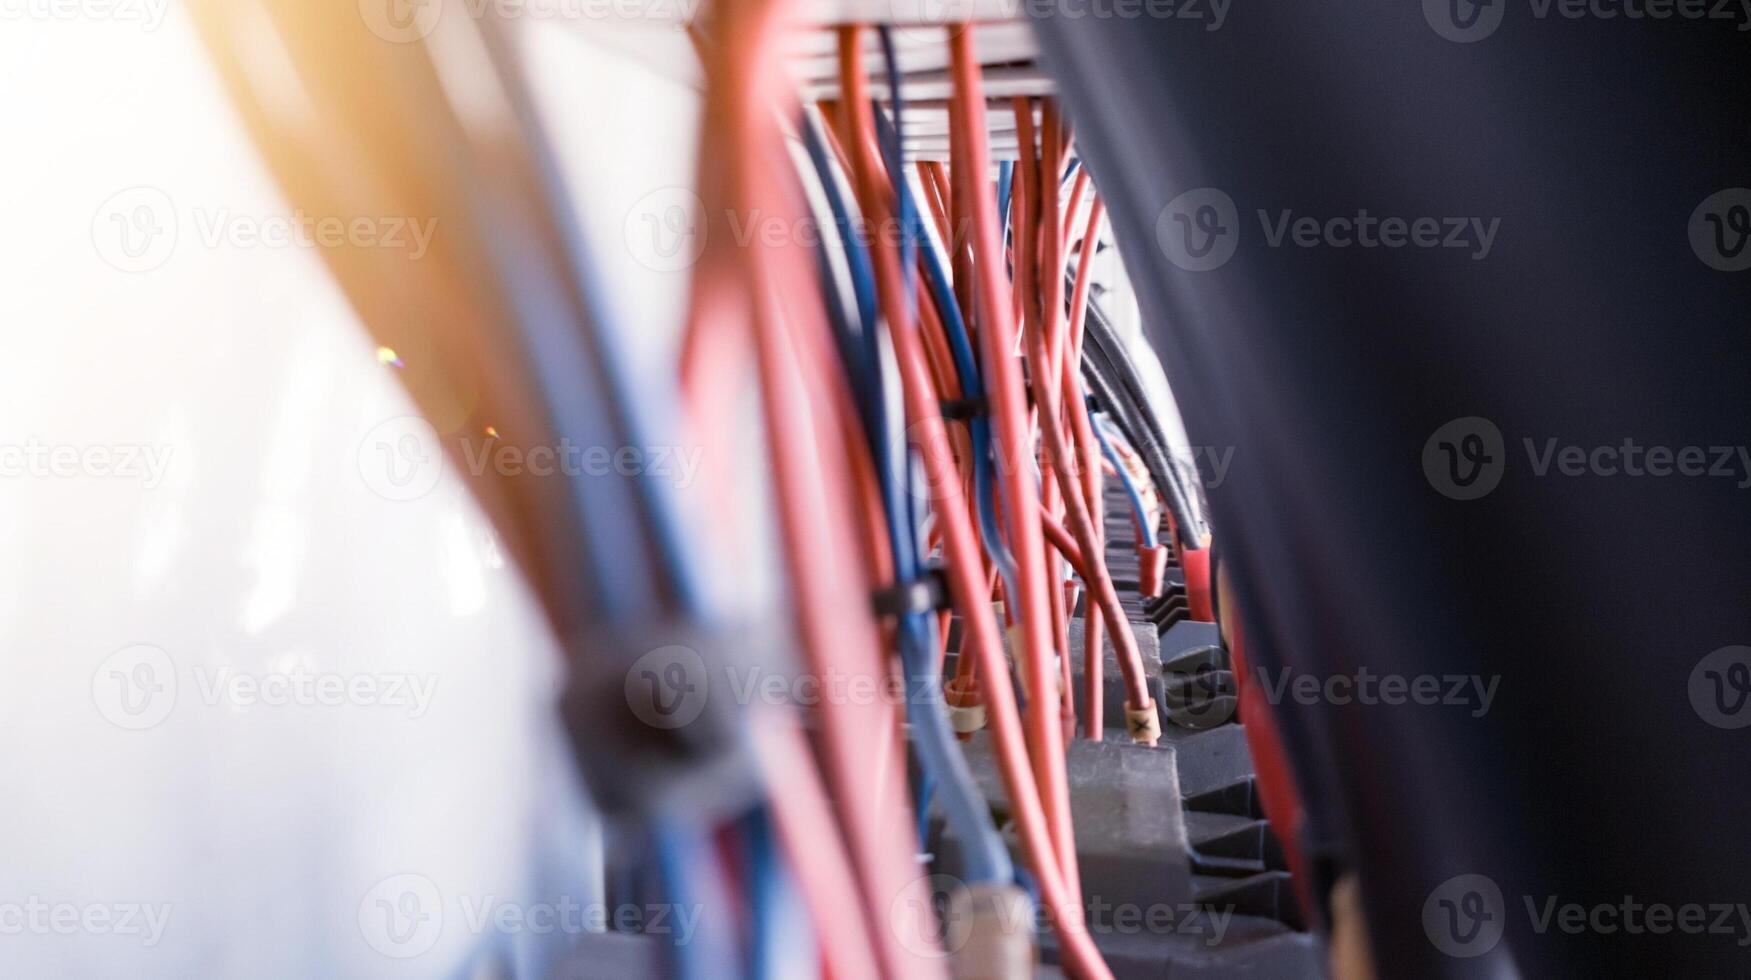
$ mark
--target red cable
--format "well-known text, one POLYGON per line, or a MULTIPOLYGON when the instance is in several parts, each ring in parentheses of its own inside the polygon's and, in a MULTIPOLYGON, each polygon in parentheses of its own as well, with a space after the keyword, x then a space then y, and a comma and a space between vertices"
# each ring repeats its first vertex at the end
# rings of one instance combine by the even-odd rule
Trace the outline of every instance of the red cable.
MULTIPOLYGON (((1073 889, 1054 860, 1050 812, 1041 806, 1041 796, 1029 777, 1019 720, 1008 683, 993 683, 987 686, 994 741, 1024 844, 1046 900, 1059 920, 1066 958, 1078 976, 1110 977, 1083 926, 1073 889)), ((888 248, 873 249, 879 291, 901 368, 904 392, 914 436, 926 444, 923 454, 931 486, 945 489, 960 484, 943 451, 948 435, 924 371, 922 352, 900 282, 898 256, 888 248)), ((963 500, 959 495, 945 507, 938 501, 937 516, 949 562, 951 587, 962 609, 967 648, 980 660, 983 675, 1003 679, 1008 673, 977 572, 983 564, 963 500)), ((880 224, 892 218, 890 192, 869 134, 874 131, 857 27, 841 27, 840 44, 842 100, 852 138, 847 141, 866 218, 880 224)), ((1025 620, 1039 637, 1040 605, 1036 597, 1025 620)), ((1063 786, 1061 747, 1051 745, 1059 788, 1063 786)), ((989 321, 985 335, 998 338, 1004 332, 1001 319, 989 321)), ((1038 683, 1047 664, 1042 656, 1029 664, 1038 683)), ((975 175, 988 171, 988 166, 970 168, 968 185, 983 184, 975 175)), ((970 194, 975 216, 983 209, 982 195, 970 194)), ((1039 551, 1037 526, 1033 526, 1036 560, 1029 570, 1037 572, 1039 551)), ((1048 744, 1053 730, 1047 725, 1048 744)))
POLYGON ((1059 521, 1047 514, 1041 522, 1048 543, 1061 554, 1078 576, 1086 578, 1084 556, 1080 546, 1059 521))
POLYGON ((1088 168, 1084 166, 1078 169, 1063 217, 1063 235, 1065 240, 1070 240, 1075 220, 1081 206, 1082 201, 1090 182, 1088 168))
MULTIPOLYGON (((1079 256, 1077 273, 1070 306, 1070 346, 1079 360, 1083 342, 1091 278, 1092 262, 1098 248, 1098 231, 1104 212, 1104 203, 1097 193, 1092 202, 1082 241, 1082 250, 1079 256)), ((1081 175, 1086 176, 1085 168, 1081 175)))
MULTIPOLYGON (((987 305, 978 310, 999 310, 998 315, 981 318, 986 380, 996 424, 993 432, 998 475, 1005 487, 1007 529, 1016 562, 1019 596, 1009 595, 1006 605, 1022 630, 1029 715, 1030 749, 1067 882, 1078 880, 1067 783, 1062 762, 1061 708, 1052 694, 1063 674, 1055 661, 1058 631, 1052 617, 1054 584, 1050 584, 1040 519, 1044 510, 1031 471, 1034 439, 1023 383, 1015 327, 1001 305, 987 305)), ((1015 226, 1016 260, 1009 310, 1024 323, 1033 296, 1027 258, 1032 254, 1024 224, 1015 226)), ((968 150, 985 147, 987 136, 983 112, 965 124, 968 150)), ((1027 170, 1025 155, 1014 171, 1028 215, 1032 215, 1030 193, 1036 177, 1027 170)), ((1000 291, 1000 266, 981 254, 974 263, 984 282, 1000 291)), ((1031 144, 1031 113, 1024 98, 1015 100, 1028 126, 1019 139, 1031 144)), ((989 174, 989 165, 980 166, 976 154, 968 161, 974 175, 989 174)), ((985 101, 969 93, 961 108, 963 113, 985 101)), ((983 194, 974 194, 975 215, 984 210, 983 194)), ((981 226, 976 241, 986 237, 981 226)), ((985 298, 993 304, 1001 304, 1001 299, 985 298)))
MULTIPOLYGON (((947 30, 956 94, 951 132, 959 130, 954 169, 963 173, 977 277, 980 346, 984 354, 989 393, 996 420, 999 460, 1023 461, 1026 435, 1020 381, 1013 357, 1014 335, 1010 317, 1013 309, 1003 287, 1003 255, 991 198, 985 190, 991 169, 985 126, 983 85, 969 30, 947 30)), ((1074 836, 1068 833, 1068 800, 1060 734, 1050 723, 1049 704, 1037 697, 1029 700, 1030 732, 1037 740, 1033 762, 1044 775, 1042 799, 1057 847, 1071 856, 1061 880, 1036 862, 1044 896, 1055 912, 1066 968, 1077 977, 1104 978, 1112 976, 1088 934, 1079 903, 1066 900, 1081 891, 1074 881, 1074 836)), ((1043 690, 1050 678, 1040 587, 1043 558, 1035 492, 1030 474, 1010 471, 1011 547, 1016 557, 1022 636, 1033 691, 1043 690)), ((987 677, 1003 677, 1000 665, 988 665, 987 677)), ((995 691, 1006 685, 995 683, 986 685, 995 691)))
MULTIPOLYGON (((1066 522, 1085 556, 1090 554, 1088 587, 1092 606, 1098 604, 1105 619, 1114 624, 1112 638, 1127 690, 1127 709, 1137 713, 1153 705, 1135 635, 1116 626, 1127 622, 1102 556, 1086 502, 1072 468, 1077 466, 1064 437, 1055 383, 1035 383, 1035 393, 1042 438, 1052 474, 1058 481, 1066 505, 1066 522)), ((1024 233, 1018 235, 1018 276, 1030 291, 1034 281, 1032 262, 1037 253, 1025 244, 1035 235, 1034 219, 1041 219, 1043 237, 1037 258, 1046 263, 1039 274, 1048 300, 1044 307, 1044 323, 1038 318, 1024 319, 1032 359, 1038 365, 1053 365, 1047 331, 1061 321, 1062 253, 1056 241, 1061 219, 1054 210, 1043 217, 1030 200, 1026 213, 1029 223, 1024 233)), ((1017 125, 1020 136, 1023 170, 1033 168, 1031 112, 1017 99, 1017 125)), ((1055 174, 1057 141, 1054 111, 1044 114, 1047 157, 1041 174, 1055 174)), ((1044 367, 1037 374, 1040 382, 1054 374, 1044 367)), ((1055 191, 1042 189, 1049 203, 1055 204, 1055 191)), ((1155 739, 1143 735, 1137 739, 1152 745, 1155 739)))
POLYGON ((751 718, 752 742, 768 786, 782 786, 785 791, 770 794, 775 829, 789 859, 786 865, 796 879, 811 915, 817 918, 816 941, 823 963, 823 973, 837 980, 876 980, 878 960, 865 916, 845 914, 861 905, 851 857, 846 851, 804 737, 794 715, 784 710, 757 710, 751 718))
POLYGON ((1062 152, 1060 141, 1059 116, 1055 100, 1048 99, 1043 102, 1040 138, 1041 150, 1037 173, 1041 176, 1036 185, 1036 209, 1038 233, 1036 282, 1040 293, 1040 311, 1049 360, 1040 367, 1040 377, 1035 383, 1055 388, 1059 379, 1058 362, 1063 349, 1063 337, 1060 329, 1063 319, 1063 255, 1060 202, 1062 152))
POLYGON ((938 182, 937 171, 931 170, 931 164, 921 161, 915 164, 916 172, 943 247, 943 255, 953 255, 953 246, 947 209, 947 202, 944 185, 938 182))
MULTIPOLYGON (((1037 170, 1035 213, 1040 217, 1040 239, 1036 253, 1041 271, 1062 267, 1061 241, 1055 232, 1059 223, 1061 155, 1059 116, 1054 100, 1043 102, 1041 144, 1045 152, 1037 170)), ((1036 276, 1036 283, 1043 287, 1039 305, 1046 317, 1047 359, 1031 364, 1031 379, 1035 387, 1057 387, 1063 346, 1056 324, 1061 320, 1062 280, 1057 276, 1036 276)), ((1075 701, 1074 680, 1069 653, 1068 614, 1069 595, 1066 586, 1051 591, 1061 678, 1061 713, 1067 741, 1075 737, 1075 701)), ((1041 462, 1045 512, 1054 517, 1068 513, 1070 503, 1062 497, 1064 484, 1054 472, 1058 466, 1074 463, 1075 457, 1056 459, 1042 455, 1041 462)), ((1063 582, 1057 562, 1050 561, 1053 582, 1063 582)))
MULTIPOLYGON (((804 660, 820 677, 870 675, 879 685, 884 661, 868 605, 867 579, 844 558, 854 549, 848 474, 819 426, 832 422, 835 407, 797 371, 798 336, 826 336, 814 263, 794 242, 782 247, 739 248, 731 235, 708 235, 706 249, 697 265, 688 328, 696 340, 752 336, 761 380, 760 393, 786 560, 804 660)), ((928 937, 928 896, 916 874, 915 849, 900 766, 869 766, 870 750, 898 754, 891 710, 878 705, 836 704, 819 713, 820 746, 858 883, 876 970, 883 975, 943 976, 941 962, 909 953, 896 939, 894 913, 915 915, 911 928, 928 937)), ((776 46, 787 13, 785 0, 749 0, 719 8, 715 44, 705 66, 710 104, 703 115, 702 145, 716 151, 709 164, 700 161, 700 187, 708 221, 714 216, 765 214, 783 217, 803 214, 798 188, 781 180, 786 156, 773 116, 786 102, 776 46)), ((839 929, 830 920, 852 913, 851 908, 811 904, 833 972, 864 973, 862 964, 845 963, 831 950, 839 929)), ((809 847, 793 839, 792 865, 819 860, 809 847)), ((694 401, 700 417, 716 405, 694 401)))
MULTIPOLYGON (((1080 394, 1082 381, 1080 372, 1091 272, 1104 206, 1097 193, 1093 198, 1081 245, 1076 279, 1071 298, 1068 352, 1063 364, 1063 389, 1080 394)), ((1099 604, 1091 601, 1085 604, 1084 653, 1084 715, 1091 721, 1084 727, 1088 738, 1097 741, 1103 739, 1104 657, 1102 645, 1104 622, 1099 604)), ((1103 456, 1086 411, 1073 404, 1068 410, 1075 439, 1083 459, 1083 486, 1095 532, 1104 552, 1104 506, 1102 474, 1103 456)), ((1089 183, 1087 166, 1080 169, 1072 195, 1071 212, 1064 218, 1068 227, 1089 183)), ((1138 553, 1141 557, 1143 545, 1141 534, 1137 538, 1138 553)))

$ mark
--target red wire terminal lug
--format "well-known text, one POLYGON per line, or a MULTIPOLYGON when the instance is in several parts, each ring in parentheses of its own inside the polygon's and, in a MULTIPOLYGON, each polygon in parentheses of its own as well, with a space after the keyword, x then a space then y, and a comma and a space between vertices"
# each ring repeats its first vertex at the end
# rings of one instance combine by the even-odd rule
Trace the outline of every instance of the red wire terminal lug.
POLYGON ((1139 561, 1139 593, 1146 598, 1153 598, 1161 596, 1165 590, 1166 569, 1171 550, 1165 545, 1150 547, 1140 545, 1137 549, 1139 561))
POLYGON ((1196 550, 1184 550, 1182 557, 1187 597, 1191 618, 1198 621, 1215 622, 1212 598, 1210 550, 1207 546, 1196 550))

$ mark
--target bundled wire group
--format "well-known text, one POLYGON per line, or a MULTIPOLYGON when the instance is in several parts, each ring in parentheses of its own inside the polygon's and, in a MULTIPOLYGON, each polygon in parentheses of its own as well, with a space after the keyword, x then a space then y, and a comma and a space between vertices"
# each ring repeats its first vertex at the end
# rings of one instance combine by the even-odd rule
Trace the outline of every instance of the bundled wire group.
POLYGON ((968 30, 945 30, 954 81, 948 162, 907 162, 905 97, 890 35, 878 37, 886 99, 873 94, 866 27, 838 28, 838 94, 805 106, 783 71, 786 0, 722 2, 692 32, 707 84, 698 179, 707 243, 693 270, 678 384, 635 378, 517 55, 493 17, 443 19, 424 43, 386 47, 330 23, 339 14, 287 0, 201 0, 197 20, 242 114, 290 199, 320 212, 430 214, 446 229, 420 267, 391 266, 380 252, 340 247, 322 255, 378 343, 398 350, 399 377, 454 452, 471 433, 512 445, 638 445, 677 427, 707 449, 706 479, 725 489, 763 483, 773 494, 795 657, 766 665, 904 690, 904 700, 838 699, 805 708, 720 703, 685 729, 652 728, 630 714, 623 685, 654 646, 693 644, 712 665, 763 656, 712 601, 709 576, 732 561, 693 531, 705 523, 649 473, 557 482, 488 471, 468 478, 572 657, 563 710, 583 778, 601 812, 642 837, 662 896, 707 911, 697 933, 673 948, 672 972, 687 977, 822 973, 840 980, 887 977, 1032 975, 1034 902, 1051 921, 1063 966, 1076 977, 1110 976, 1085 927, 1066 767, 1067 743, 1104 734, 1104 646, 1115 649, 1128 737, 1152 745, 1161 734, 1144 667, 1105 557, 1103 471, 1124 486, 1136 525, 1143 592, 1158 593, 1170 548, 1184 563, 1195 606, 1204 524, 1123 344, 1089 295, 1104 213, 1090 172, 1077 161, 1070 123, 1051 99, 988 100, 968 30), (751 372, 757 381, 766 478, 741 480, 729 420, 751 372), (269 23, 310 114, 287 113, 244 52, 269 23), (1007 796, 1019 861, 969 771, 964 745, 987 739, 1007 796), (748 246, 721 224, 741 214, 820 224, 828 235, 748 246), (959 845, 948 910, 926 844, 934 812, 959 845), (986 126, 989 112, 1014 113, 1019 158, 994 161, 986 126), (1075 690, 1068 629, 1084 594, 1084 686, 1075 690))
MULTIPOLYGON (((887 99, 873 98, 864 27, 838 28, 838 97, 815 105, 799 105, 778 65, 783 3, 725 5, 695 37, 706 68, 707 106, 701 144, 713 150, 699 172, 708 241, 694 280, 682 375, 696 421, 722 418, 737 346, 753 352, 804 671, 902 676, 905 714, 866 705, 824 704, 807 718, 813 753, 795 719, 760 723, 788 764, 816 757, 823 775, 799 796, 787 767, 770 801, 811 914, 822 963, 828 975, 940 976, 939 951, 911 940, 938 935, 933 913, 919 860, 932 799, 961 847, 962 894, 991 902, 1030 886, 1054 921, 1065 966, 1076 977, 1109 975, 1085 929, 1064 756, 1069 739, 1103 737, 1102 645, 1109 635, 1123 676, 1125 730, 1134 741, 1152 745, 1161 734, 1143 663, 1106 563, 1102 512, 1103 463, 1125 486, 1134 508, 1145 586, 1158 592, 1168 549, 1155 535, 1164 522, 1181 548, 1205 546, 1200 520, 1122 343, 1102 316, 1089 317, 1091 271, 1104 213, 1089 173, 1076 162, 1071 127, 1051 98, 1012 99, 1020 159, 993 163, 980 67, 967 30, 945 31, 953 69, 950 161, 906 163, 901 79, 888 30, 879 33, 887 99), (1009 798, 1025 871, 1018 870, 968 771, 956 739, 989 738, 1009 798), (830 227, 820 241, 741 247, 711 224, 755 212, 830 227), (1083 688, 1073 690, 1068 627, 1079 591, 1087 591, 1083 688), (899 757, 909 750, 920 775, 909 794, 899 757)), ((1002 959, 978 930, 977 900, 949 914, 947 948, 1002 959)))

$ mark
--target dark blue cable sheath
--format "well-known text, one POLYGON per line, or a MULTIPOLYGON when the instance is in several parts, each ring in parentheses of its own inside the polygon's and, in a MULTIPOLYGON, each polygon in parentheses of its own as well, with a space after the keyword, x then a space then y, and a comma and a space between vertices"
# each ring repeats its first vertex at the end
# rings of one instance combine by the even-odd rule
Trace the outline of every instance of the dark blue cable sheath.
POLYGON ((767 806, 762 804, 743 817, 740 822, 746 845, 745 890, 748 896, 750 909, 749 975, 757 980, 778 976, 780 961, 779 950, 790 926, 783 913, 786 883, 782 858, 779 851, 767 806))
MULTIPOLYGON (((908 182, 902 180, 896 188, 904 223, 905 238, 922 250, 926 282, 942 315, 957 373, 960 377, 963 397, 973 400, 982 397, 982 384, 964 318, 954 294, 944 262, 933 241, 928 235, 908 182)), ((875 116, 878 135, 898 140, 897 131, 882 112, 876 111, 875 116)))
MULTIPOLYGON (((822 137, 814 117, 805 110, 799 124, 806 150, 820 183, 841 242, 850 277, 862 334, 870 332, 867 324, 873 324, 874 288, 867 254, 856 239, 847 207, 837 185, 822 137), (866 296, 871 308, 863 308, 866 296)), ((837 281, 825 236, 818 236, 816 251, 817 264, 826 292, 828 317, 838 352, 845 365, 855 404, 865 432, 874 432, 878 421, 870 415, 870 407, 877 403, 872 367, 862 353, 859 332, 848 319, 846 306, 833 284, 837 281)))
POLYGON ((998 200, 1000 229, 1000 243, 1007 244, 1010 236, 1010 215, 1014 176, 1014 161, 1005 160, 999 164, 998 200))
MULTIPOLYGON (((891 127, 878 126, 878 136, 884 147, 887 169, 896 188, 898 215, 902 236, 900 246, 900 266, 908 305, 915 301, 915 258, 917 243, 914 227, 917 216, 917 209, 909 190, 909 181, 905 172, 902 137, 904 130, 901 85, 891 28, 884 24, 879 29, 894 122, 891 127)), ((879 120, 883 115, 880 105, 872 105, 873 115, 879 120)))
POLYGON ((920 777, 917 790, 917 834, 921 845, 929 839, 929 810, 935 787, 935 777, 929 772, 924 772, 920 777))
MULTIPOLYGON (((982 381, 962 310, 956 298, 941 256, 933 240, 925 233, 917 207, 912 207, 913 225, 909 230, 920 243, 923 253, 926 280, 940 311, 960 380, 963 398, 976 403, 984 399, 982 381)), ((989 418, 982 414, 974 417, 969 425, 975 464, 975 500, 982 541, 1005 583, 1008 595, 1016 595, 1016 565, 998 530, 993 493, 995 484, 989 418)), ((878 135, 890 127, 884 115, 876 112, 878 135)), ((911 202, 911 189, 902 182, 898 192, 903 202, 911 202)), ((1000 168, 1000 183, 1008 177, 1013 165, 1006 161, 1000 168)))
POLYGON ((1014 161, 1006 160, 999 163, 998 189, 997 189, 999 216, 1002 223, 1002 236, 1006 241, 1008 230, 1008 217, 1010 208, 1014 174, 1014 161))
MULTIPOLYGON (((702 916, 693 939, 705 941, 704 933, 717 925, 704 920, 711 910, 707 899, 715 896, 710 868, 715 867, 715 859, 692 826, 671 819, 658 821, 652 832, 656 861, 666 904, 677 910, 699 910, 702 916)), ((682 980, 702 980, 707 977, 732 977, 740 974, 736 963, 708 953, 714 942, 681 942, 679 931, 670 931, 668 947, 673 974, 682 980)))
MULTIPOLYGON (((906 683, 907 713, 914 749, 934 789, 927 795, 921 792, 919 820, 923 827, 930 798, 940 800, 947 821, 967 849, 965 875, 969 881, 1010 881, 1014 870, 1005 844, 955 742, 942 699, 942 679, 934 664, 938 644, 936 616, 931 612, 915 611, 899 616, 897 639, 906 683)), ((902 427, 889 424, 886 393, 890 385, 884 377, 894 365, 878 342, 880 335, 874 317, 865 324, 864 353, 873 380, 868 395, 882 400, 864 412, 876 422, 865 432, 880 473, 897 583, 917 582, 923 570, 923 540, 920 531, 926 500, 909 488, 917 486, 902 427)), ((899 160, 890 154, 887 165, 900 203, 902 261, 911 267, 921 228, 899 160)), ((813 160, 825 184, 833 177, 822 152, 813 160)), ((891 153, 901 149, 900 129, 892 127, 885 142, 891 153)), ((892 93, 898 102, 897 78, 890 74, 892 93)), ((907 302, 914 302, 915 291, 909 288, 907 302)), ((878 106, 873 115, 883 119, 878 106)))
POLYGON ((871 330, 877 318, 877 298, 872 263, 858 230, 853 226, 849 211, 834 174, 834 169, 817 121, 812 114, 805 111, 800 125, 809 159, 819 178, 842 243, 848 271, 852 284, 859 326, 862 330, 871 330))
MULTIPOLYGON (((834 322, 839 353, 853 382, 853 393, 875 468, 888 518, 890 546, 899 564, 914 564, 916 543, 892 517, 907 491, 904 472, 905 446, 903 438, 892 438, 899 430, 889 417, 883 353, 874 315, 862 325, 860 343, 853 343, 843 319, 842 304, 829 301, 829 319, 834 322)), ((861 253, 863 246, 853 227, 843 198, 839 195, 824 144, 811 118, 805 118, 802 126, 809 158, 820 180, 848 259, 853 252, 861 253)), ((823 274, 831 268, 826 256, 827 244, 823 236, 818 248, 823 274)), ((829 293, 835 292, 831 276, 822 283, 829 293)), ((861 254, 865 269, 868 265, 868 254, 861 254)))

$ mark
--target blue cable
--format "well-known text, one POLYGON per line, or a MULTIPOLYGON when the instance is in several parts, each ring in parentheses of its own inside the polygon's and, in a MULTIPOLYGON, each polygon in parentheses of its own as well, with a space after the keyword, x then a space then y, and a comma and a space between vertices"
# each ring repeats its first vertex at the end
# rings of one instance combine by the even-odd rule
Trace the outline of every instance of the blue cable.
MULTIPOLYGON (((853 383, 853 394, 877 474, 886 512, 901 504, 906 491, 904 471, 905 441, 892 436, 901 430, 890 417, 876 315, 873 309, 862 325, 860 343, 854 343, 840 303, 828 302, 829 321, 833 322, 841 358, 853 383)), ((844 201, 838 190, 823 140, 812 117, 805 117, 802 127, 806 149, 824 191, 850 267, 855 291, 859 277, 870 281, 869 290, 873 298, 874 286, 869 257, 857 236, 844 201)), ((890 517, 888 530, 891 549, 909 565, 913 563, 916 546, 890 517)), ((824 238, 818 243, 819 262, 824 275, 831 267, 824 238)), ((828 276, 823 285, 830 286, 833 280, 828 276)))
MULTIPOLYGON (((969 881, 1009 882, 1014 874, 1008 851, 975 784, 949 724, 943 702, 941 674, 934 664, 939 637, 937 617, 926 613, 913 613, 903 618, 901 626, 901 654, 908 681, 908 706, 915 741, 932 793, 920 792, 920 842, 928 838, 928 804, 933 794, 940 797, 946 820, 966 849, 966 876, 969 881)), ((925 512, 924 500, 914 495, 910 512, 910 530, 917 535, 925 512)), ((910 574, 914 579, 920 569, 915 567, 910 574)))
MULTIPOLYGON (((901 84, 891 27, 885 24, 878 28, 893 111, 893 124, 882 140, 888 171, 898 191, 898 208, 902 237, 899 250, 903 284, 908 305, 915 302, 915 256, 917 247, 913 227, 917 217, 917 209, 911 195, 904 167, 903 146, 900 135, 903 131, 901 84)), ((873 115, 879 119, 883 114, 879 105, 872 105, 873 115)), ((884 135, 878 125, 878 136, 884 135)))
POLYGON ((1089 413, 1094 433, 1105 457, 1111 462, 1130 499, 1137 523, 1142 530, 1145 546, 1152 548, 1159 546, 1154 522, 1148 518, 1141 494, 1132 476, 1117 453, 1105 430, 1106 420, 1090 408, 1089 413))
MULTIPOLYGON (((523 271, 540 266, 518 251, 539 249, 520 228, 494 237, 504 260, 510 300, 520 308, 519 322, 531 362, 560 435, 576 436, 581 446, 648 446, 641 436, 653 429, 628 381, 629 368, 603 300, 610 292, 601 287, 559 164, 505 38, 487 30, 487 49, 522 132, 540 183, 541 203, 551 213, 571 275, 568 282, 544 281, 523 271), (581 316, 569 315, 572 302, 581 316)), ((641 581, 672 590, 681 609, 696 610, 703 595, 700 570, 683 549, 674 492, 651 472, 641 472, 621 488, 631 499, 601 492, 604 486, 621 486, 621 482, 569 480, 584 528, 605 610, 635 620, 655 613, 656 597, 637 594, 641 581), (648 530, 660 569, 640 569, 636 558, 646 552, 640 537, 648 530)), ((496 207, 485 214, 488 227, 503 226, 496 207)))
POLYGON ((998 200, 1000 231, 1000 244, 1008 242, 1010 231, 1010 220, 1011 198, 1013 191, 1014 161, 1005 160, 1000 163, 997 194, 998 200))
POLYGON ((853 224, 844 198, 840 191, 819 125, 814 116, 805 110, 800 127, 811 164, 818 176, 841 240, 852 285, 859 324, 865 330, 871 329, 878 316, 876 290, 872 262, 853 224))
POLYGON ((733 980, 741 974, 735 959, 708 952, 727 944, 719 933, 722 925, 707 914, 710 910, 725 908, 722 884, 716 872, 716 859, 708 844, 693 828, 674 819, 659 819, 653 830, 657 866, 666 902, 674 909, 700 912, 694 933, 685 943, 678 931, 671 929, 667 934, 672 974, 680 980, 733 980))
POLYGON ((1019 595, 1016 561, 1000 534, 998 487, 995 478, 989 420, 982 417, 973 420, 972 437, 975 465, 974 474, 977 517, 987 553, 997 568, 1011 602, 1019 595))
MULTIPOLYGON (((489 250, 514 312, 522 350, 541 393, 555 434, 579 440, 583 446, 649 446, 648 433, 676 429, 657 413, 677 400, 653 395, 645 380, 635 380, 602 287, 560 167, 506 39, 491 29, 485 31, 488 53, 523 134, 539 186, 536 204, 549 215, 560 238, 564 272, 543 276, 541 239, 505 218, 516 213, 487 191, 477 203, 489 250)), ((566 481, 578 519, 598 615, 606 621, 636 622, 679 613, 709 619, 700 555, 684 551, 675 490, 646 468, 631 479, 566 481)), ((654 820, 655 857, 666 898, 676 908, 702 911, 694 936, 669 931, 673 975, 686 980, 741 976, 727 925, 709 913, 727 907, 725 883, 705 825, 691 816, 669 815, 654 820)), ((763 809, 750 818, 750 899, 757 909, 772 910, 784 904, 787 882, 763 809)), ((785 915, 757 915, 748 957, 756 977, 775 976, 775 951, 784 936, 785 915)))
POLYGON ((739 820, 746 846, 745 887, 750 905, 749 975, 757 980, 779 976, 780 950, 790 934, 784 908, 788 903, 788 884, 767 805, 761 804, 739 820))
MULTIPOLYGON (((1010 881, 1014 864, 956 743, 943 704, 940 672, 933 667, 938 642, 936 617, 916 611, 899 617, 897 640, 906 683, 907 713, 915 752, 933 787, 928 796, 921 792, 920 824, 927 827, 929 800, 939 799, 947 821, 967 850, 966 878, 971 881, 1010 881)), ((880 399, 863 413, 874 422, 865 430, 882 482, 884 505, 897 582, 914 582, 921 576, 924 550, 920 530, 925 500, 908 489, 915 476, 901 426, 890 424, 885 393, 889 386, 885 376, 891 366, 878 342, 877 320, 866 320, 862 356, 873 380, 865 396, 880 399)), ((899 202, 902 260, 910 267, 924 231, 897 156, 904 142, 896 125, 878 134, 889 151, 888 166, 899 202)), ((824 183, 832 182, 824 153, 810 155, 824 183)), ((932 287, 947 286, 938 258, 932 255, 932 287)), ((957 370, 972 370, 970 344, 962 344, 965 359, 957 354, 957 370)), ((853 237, 846 237, 846 249, 862 248, 853 237)), ((891 39, 884 50, 893 69, 891 39)), ((890 86, 897 86, 898 78, 890 71, 890 86)), ((915 299, 914 290, 908 290, 908 303, 915 299)), ((878 125, 886 121, 877 108, 878 125)))
POLYGON ((999 212, 1005 222, 1004 232, 1007 232, 1007 217, 1010 207, 1014 173, 1015 161, 1005 160, 999 163, 999 172, 997 190, 999 212))
MULTIPOLYGON (((847 207, 834 178, 823 138, 814 117, 805 110, 799 126, 811 164, 816 172, 841 241, 857 309, 858 324, 866 334, 875 320, 875 290, 869 257, 856 238, 847 207)), ((846 367, 855 405, 865 432, 873 432, 878 422, 870 414, 870 406, 877 403, 874 391, 878 381, 872 377, 870 365, 860 352, 859 332, 847 318, 847 311, 836 290, 828 289, 826 308, 838 352, 846 367)), ((819 236, 815 250, 818 270, 824 284, 834 283, 835 276, 824 236, 819 236)))
MULTIPOLYGON (((964 397, 974 399, 982 397, 982 386, 975 356, 962 313, 953 291, 944 262, 932 239, 928 236, 908 182, 901 179, 896 188, 903 220, 904 240, 922 250, 924 260, 926 284, 943 316, 944 324, 964 397)), ((898 142, 898 130, 888 122, 885 114, 878 111, 875 115, 878 136, 898 142)))
MULTIPOLYGON (((926 282, 941 313, 964 398, 975 403, 984 398, 982 381, 963 313, 955 296, 943 260, 931 238, 926 234, 917 207, 910 207, 913 223, 906 231, 920 243, 923 252, 926 282)), ((969 425, 975 466, 975 504, 983 544, 1004 582, 1008 595, 1018 595, 1016 562, 998 531, 994 494, 995 478, 989 418, 979 414, 969 425)), ((911 205, 910 186, 902 180, 898 189, 902 205, 911 205)), ((876 112, 877 135, 887 135, 889 125, 884 114, 876 112)), ((1007 161, 1000 166, 1000 186, 1004 183, 1014 164, 1007 161)))
POLYGON ((935 788, 935 781, 931 772, 923 772, 919 779, 917 790, 917 834, 921 845, 929 839, 929 811, 935 788))

